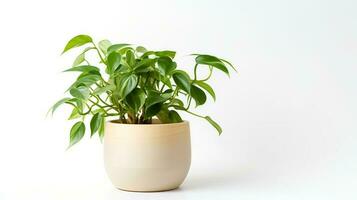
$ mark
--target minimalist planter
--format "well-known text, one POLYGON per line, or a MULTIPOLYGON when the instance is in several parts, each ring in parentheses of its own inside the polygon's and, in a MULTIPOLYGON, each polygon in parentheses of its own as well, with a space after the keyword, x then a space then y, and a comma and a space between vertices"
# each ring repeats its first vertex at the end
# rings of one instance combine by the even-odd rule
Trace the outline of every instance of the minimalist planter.
POLYGON ((110 121, 105 124, 104 145, 104 160, 106 172, 114 186, 122 190, 147 192, 152 191, 162 191, 174 189, 180 186, 184 180, 189 170, 191 159, 191 152, 189 123, 185 121, 179 123, 159 124, 157 120, 152 124, 125 124, 117 123, 110 121))

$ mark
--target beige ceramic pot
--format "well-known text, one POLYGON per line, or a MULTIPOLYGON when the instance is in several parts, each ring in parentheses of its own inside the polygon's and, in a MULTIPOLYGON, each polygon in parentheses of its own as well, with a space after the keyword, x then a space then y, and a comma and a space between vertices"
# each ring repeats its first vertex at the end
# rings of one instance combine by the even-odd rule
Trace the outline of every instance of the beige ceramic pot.
POLYGON ((159 124, 155 120, 156 124, 121 124, 110 121, 106 123, 104 141, 104 158, 105 168, 108 175, 114 186, 120 189, 130 191, 142 191, 142 192, 171 190, 179 187, 184 180, 189 170, 191 159, 190 132, 189 127, 189 123, 186 121, 180 123, 164 124, 159 124))

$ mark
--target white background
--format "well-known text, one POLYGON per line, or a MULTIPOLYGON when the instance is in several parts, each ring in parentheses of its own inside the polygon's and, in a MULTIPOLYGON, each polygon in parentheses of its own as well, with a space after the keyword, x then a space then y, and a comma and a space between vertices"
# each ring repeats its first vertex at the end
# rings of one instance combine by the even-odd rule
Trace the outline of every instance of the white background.
POLYGON ((77 199, 156 199, 325 199, 357 199, 357 86, 357 14, 355 1, 310 0, 290 1, 279 0, 263 1, 194 0, 170 1, 91 1, 87 0, 69 1, 12 0, 0 2, 0 63, 1 69, 0 128, 0 199, 77 199), (212 54, 226 58, 239 66, 239 73, 232 75, 230 79, 217 72, 212 83, 218 97, 215 103, 210 102, 197 112, 210 115, 222 125, 224 131, 221 137, 203 120, 184 115, 191 122, 193 161, 189 175, 179 190, 161 193, 131 193, 119 191, 112 186, 105 174, 102 159, 102 147, 98 139, 89 140, 88 134, 78 145, 67 151, 69 130, 72 123, 65 120, 70 111, 63 106, 52 119, 44 116, 55 100, 61 99, 74 76, 59 72, 69 67, 77 50, 60 57, 60 53, 69 38, 82 33, 91 35, 97 41, 107 38, 115 42, 123 42, 143 45, 151 49, 172 49, 178 52, 177 59, 184 69, 190 69, 192 61, 188 54, 198 52, 212 54))

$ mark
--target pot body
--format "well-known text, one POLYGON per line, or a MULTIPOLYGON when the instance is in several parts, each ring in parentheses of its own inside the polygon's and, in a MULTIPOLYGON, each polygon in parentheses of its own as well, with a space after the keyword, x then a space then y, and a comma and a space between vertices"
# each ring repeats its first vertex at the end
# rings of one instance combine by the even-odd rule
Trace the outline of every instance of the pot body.
POLYGON ((145 192, 170 190, 179 187, 184 180, 189 170, 191 159, 190 131, 188 121, 179 123, 165 124, 123 124, 111 122, 106 122, 104 141, 104 162, 106 171, 110 179, 114 186, 120 189, 130 191, 141 191, 145 192))

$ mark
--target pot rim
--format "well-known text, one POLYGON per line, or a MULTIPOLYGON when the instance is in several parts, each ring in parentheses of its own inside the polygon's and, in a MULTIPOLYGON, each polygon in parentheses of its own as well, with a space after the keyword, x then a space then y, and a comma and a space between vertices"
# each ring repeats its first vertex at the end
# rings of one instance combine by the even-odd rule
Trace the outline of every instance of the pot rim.
MULTIPOLYGON (((125 124, 116 122, 114 122, 119 120, 117 120, 109 120, 105 122, 113 126, 124 126, 141 127, 158 127, 163 126, 161 127, 168 126, 184 125, 188 125, 189 123, 189 121, 185 120, 181 121, 183 122, 167 123, 161 123, 143 124, 125 124)), ((154 122, 159 122, 159 120, 157 119, 153 119, 154 122)))

